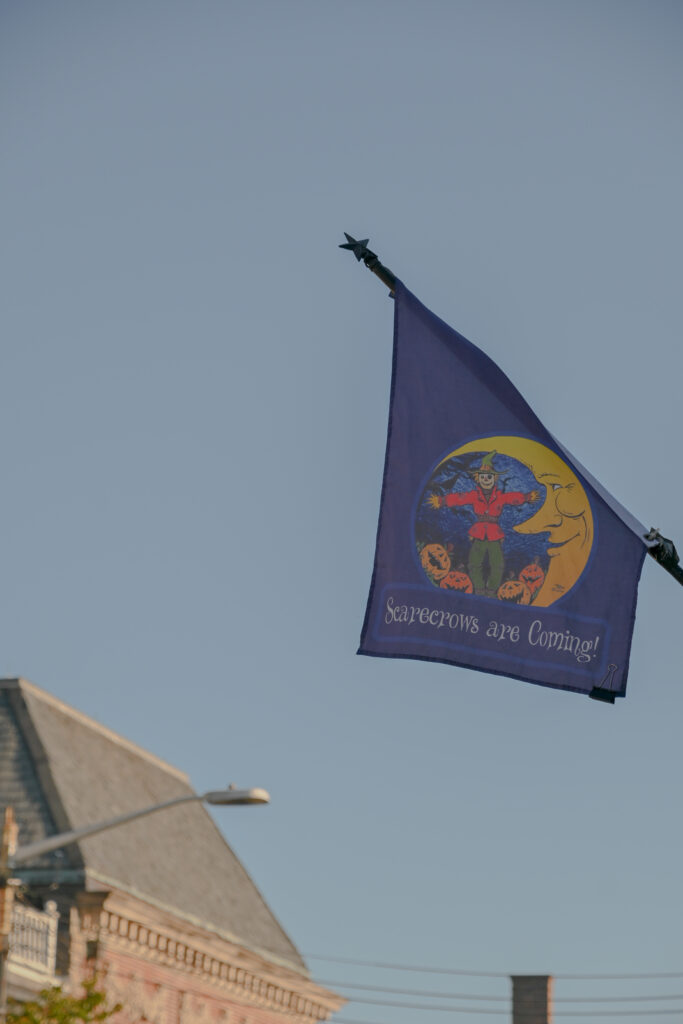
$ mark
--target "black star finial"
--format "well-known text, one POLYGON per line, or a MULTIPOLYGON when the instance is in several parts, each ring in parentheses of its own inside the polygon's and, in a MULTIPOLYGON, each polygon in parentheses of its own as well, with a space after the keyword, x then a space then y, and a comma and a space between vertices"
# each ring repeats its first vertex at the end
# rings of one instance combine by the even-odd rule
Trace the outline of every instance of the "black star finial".
POLYGON ((366 255, 375 255, 370 253, 368 247, 369 238, 362 240, 355 239, 350 235, 348 233, 344 232, 347 242, 346 244, 340 244, 338 247, 352 251, 359 263, 366 255))
POLYGON ((372 271, 390 290, 390 297, 394 295, 397 281, 395 276, 388 268, 383 266, 377 255, 368 248, 369 239, 358 240, 346 232, 344 232, 347 242, 340 244, 340 248, 350 250, 359 262, 362 261, 366 267, 372 271))

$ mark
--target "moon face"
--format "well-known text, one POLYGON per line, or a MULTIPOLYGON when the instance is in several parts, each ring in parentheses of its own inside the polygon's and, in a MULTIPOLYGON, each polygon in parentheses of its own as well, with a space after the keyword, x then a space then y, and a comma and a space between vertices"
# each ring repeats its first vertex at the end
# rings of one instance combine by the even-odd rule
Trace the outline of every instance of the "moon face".
MULTIPOLYGON (((565 595, 578 580, 588 561, 594 537, 593 517, 586 492, 574 473, 555 452, 535 441, 516 436, 497 436, 473 440, 454 450, 436 466, 418 503, 414 534, 419 551, 425 542, 440 543, 450 552, 454 567, 460 562, 466 564, 474 548, 472 524, 483 517, 475 515, 474 506, 462 507, 461 497, 476 489, 475 471, 483 458, 493 452, 493 466, 498 475, 495 486, 503 492, 525 492, 526 501, 513 507, 504 507, 496 520, 504 535, 500 543, 504 565, 505 579, 519 578, 528 562, 542 567, 544 578, 530 600, 535 607, 547 607, 565 595), (435 492, 440 497, 441 507, 436 509, 428 503, 435 492), (456 508, 454 499, 447 500, 449 494, 460 495, 456 508)), ((479 593, 492 598, 495 594, 480 589, 479 593)))

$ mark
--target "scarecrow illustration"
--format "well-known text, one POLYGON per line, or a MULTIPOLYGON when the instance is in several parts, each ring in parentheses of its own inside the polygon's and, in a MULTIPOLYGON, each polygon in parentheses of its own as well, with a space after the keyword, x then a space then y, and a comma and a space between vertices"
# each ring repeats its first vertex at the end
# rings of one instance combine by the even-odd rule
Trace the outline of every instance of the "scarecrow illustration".
POLYGON ((475 521, 468 531, 471 543, 468 562, 468 571, 474 587, 475 594, 491 597, 495 597, 501 584, 504 570, 504 557, 502 543, 505 535, 498 521, 505 505, 517 506, 527 502, 532 503, 538 500, 540 492, 533 490, 526 494, 519 492, 506 492, 499 490, 497 485, 500 474, 492 463, 497 452, 493 451, 483 456, 479 468, 470 472, 476 484, 476 489, 468 492, 452 492, 445 495, 430 494, 428 500, 433 509, 471 506, 475 515, 475 521))

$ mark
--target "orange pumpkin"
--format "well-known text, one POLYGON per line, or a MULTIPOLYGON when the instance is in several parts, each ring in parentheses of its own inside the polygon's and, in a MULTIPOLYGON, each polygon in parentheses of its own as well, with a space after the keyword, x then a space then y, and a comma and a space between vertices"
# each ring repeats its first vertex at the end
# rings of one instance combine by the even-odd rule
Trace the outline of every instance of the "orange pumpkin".
POLYGON ((473 592, 473 585, 469 576, 463 570, 454 570, 447 573, 441 580, 439 586, 444 589, 449 589, 470 594, 473 592))
POLYGON ((545 578, 543 570, 537 560, 522 569, 519 575, 519 579, 528 587, 532 595, 532 597, 541 586, 545 578))
POLYGON ((443 579, 451 569, 451 558, 443 544, 431 543, 422 548, 420 555, 421 562, 425 571, 430 578, 436 581, 443 579))
POLYGON ((524 605, 529 605, 531 601, 531 592, 526 584, 520 580, 506 580, 500 587, 497 592, 497 597, 502 601, 524 605))

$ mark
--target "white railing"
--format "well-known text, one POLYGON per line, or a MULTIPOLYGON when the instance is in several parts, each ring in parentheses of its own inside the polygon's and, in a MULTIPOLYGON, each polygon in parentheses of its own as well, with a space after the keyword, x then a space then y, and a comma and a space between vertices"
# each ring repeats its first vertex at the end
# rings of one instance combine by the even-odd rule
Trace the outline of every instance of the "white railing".
POLYGON ((53 976, 55 971, 58 917, 57 907, 55 901, 47 901, 44 911, 39 911, 21 904, 15 901, 13 906, 9 957, 9 965, 23 966, 47 975, 53 976))

